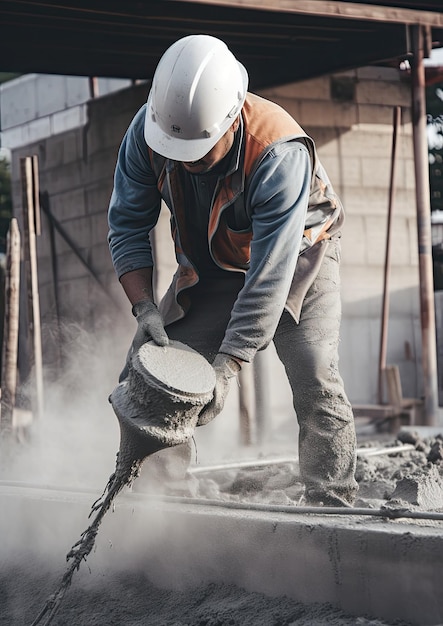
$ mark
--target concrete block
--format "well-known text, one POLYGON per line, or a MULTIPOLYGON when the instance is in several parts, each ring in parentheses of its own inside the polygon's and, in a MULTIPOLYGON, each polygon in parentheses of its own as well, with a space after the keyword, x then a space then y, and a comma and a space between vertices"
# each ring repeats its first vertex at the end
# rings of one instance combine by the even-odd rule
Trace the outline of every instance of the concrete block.
POLYGON ((28 134, 28 143, 34 142, 42 139, 46 139, 50 134, 50 117, 43 117, 45 118, 36 119, 32 121, 27 124, 28 134))
POLYGON ((90 98, 89 85, 89 81, 87 77, 68 76, 66 82, 66 105, 68 108, 76 106, 87 102, 90 98))
POLYGON ((348 317, 357 317, 362 319, 366 317, 379 319, 383 284, 383 268, 381 264, 369 266, 367 263, 350 265, 343 263, 341 267, 343 309, 348 317))
POLYGON ((105 150, 88 155, 87 162, 85 165, 85 178, 83 182, 89 185, 104 180, 106 185, 112 184, 117 156, 116 147, 105 150))
MULTIPOLYGON (((405 316, 405 311, 410 311, 419 312, 419 268, 415 265, 404 265, 397 264, 391 266, 391 275, 390 282, 392 293, 396 292, 396 298, 401 304, 396 313, 400 314, 401 318, 405 316)), ((396 300, 392 297, 392 301, 396 300)))
MULTIPOLYGON (((113 269, 111 257, 106 237, 101 237, 93 247, 89 256, 90 262, 96 272, 100 274, 100 276, 113 273, 113 269)), ((107 230, 104 227, 103 230, 107 230)))
MULTIPOLYGON (((51 326, 54 322, 56 311, 55 307, 54 284, 47 282, 43 284, 39 282, 40 308, 40 314, 42 326, 51 326)), ((46 370, 47 359, 46 354, 46 343, 45 346, 45 353, 44 366, 46 370)))
POLYGON ((49 192, 50 211, 58 221, 63 224, 68 221, 77 218, 82 218, 86 216, 85 190, 82 185, 76 188, 70 188, 62 190, 60 193, 53 194, 49 192))
POLYGON ((340 152, 340 147, 339 140, 342 134, 348 132, 340 128, 309 126, 304 128, 305 132, 313 138, 321 161, 325 155, 339 158, 340 152))
POLYGON ((13 150, 22 145, 26 142, 27 134, 25 134, 23 126, 17 126, 1 132, 1 146, 13 150))
POLYGON ((377 364, 377 356, 367 351, 379 344, 378 327, 373 321, 366 318, 360 319, 343 315, 342 320, 341 340, 339 348, 340 362, 340 371, 350 400, 353 404, 372 403, 376 401, 377 382, 375 373, 376 365, 372 367, 372 362, 377 364), (359 345, 359 351, 349 347, 359 345), (360 374, 363 369, 366 375, 360 374))
POLYGON ((63 111, 66 107, 66 85, 67 77, 60 75, 52 75, 42 74, 37 76, 35 80, 36 102, 36 113, 37 117, 45 117, 57 111, 63 111))
POLYGON ((50 293, 50 301, 45 304, 45 309, 52 308, 54 296, 54 286, 53 265, 50 253, 49 240, 49 236, 42 235, 37 238, 37 242, 38 259, 37 263, 38 271, 38 279, 40 302, 41 308, 45 298, 45 293, 50 293))
POLYGON ((359 68, 355 69, 356 77, 361 81, 384 81, 392 83, 402 81, 402 76, 400 70, 392 68, 377 66, 367 66, 359 68))
POLYGON ((419 259, 419 253, 417 245, 418 240, 417 229, 418 229, 417 222, 417 218, 415 214, 413 217, 407 217, 408 239, 409 265, 414 267, 418 267, 419 259))
POLYGON ((367 157, 363 155, 361 158, 362 168, 362 182, 364 187, 372 188, 375 187, 381 187, 387 189, 389 188, 390 172, 390 159, 381 157, 375 158, 367 157))
POLYGON ((342 77, 349 78, 353 78, 355 79, 357 75, 357 71, 356 69, 352 69, 350 70, 339 72, 335 72, 332 76, 336 78, 340 78, 342 77))
MULTIPOLYGON (((117 153, 115 146, 119 146, 127 129, 138 109, 131 111, 126 111, 115 114, 110 118, 106 117, 98 118, 95 112, 90 121, 85 138, 88 158, 98 153, 108 149, 112 149, 116 159, 117 153)), ((92 110, 89 106, 88 113, 92 110)))
POLYGON ((342 154, 347 157, 355 156, 376 157, 383 157, 390 158, 392 150, 392 127, 383 127, 379 133, 379 129, 369 125, 363 126, 360 123, 349 131, 340 135, 340 146, 342 154))
POLYGON ((103 243, 106 246, 107 256, 109 256, 107 240, 108 228, 107 215, 106 211, 102 211, 101 214, 97 213, 93 215, 87 217, 89 223, 91 244, 94 250, 98 246, 103 243))
POLYGON ((64 148, 63 153, 63 165, 79 160, 84 161, 84 130, 81 128, 75 128, 70 131, 63 133, 64 148))
POLYGON ((87 123, 87 108, 85 103, 56 113, 51 116, 51 134, 54 135, 83 126, 87 123))
MULTIPOLYGON (((62 252, 58 255, 59 265, 59 274, 60 286, 65 290, 67 285, 76 280, 83 279, 88 276, 88 272, 83 263, 79 260, 78 256, 69 249, 64 252, 62 252)), ((66 304, 66 310, 65 314, 72 318, 73 316, 68 304, 66 304)), ((81 248, 80 251, 85 258, 88 258, 88 250, 85 248, 81 248)), ((74 288, 72 284, 71 289, 74 288)))
POLYGON ((300 103, 300 120, 298 120, 302 125, 321 126, 334 126, 335 110, 334 104, 331 102, 321 102, 317 100, 302 100, 300 103))
POLYGON ((126 89, 132 86, 131 80, 127 79, 111 78, 98 78, 98 84, 99 96, 104 95, 111 93, 114 93, 119 90, 126 89))
MULTIPOLYGON (((378 216, 372 216, 368 215, 365 219, 366 231, 368 239, 368 263, 376 265, 384 263, 386 243, 386 219, 378 216)), ((408 241, 408 232, 407 221, 401 218, 394 218, 392 222, 391 259, 392 265, 399 265, 403 266, 408 265, 409 260, 408 241)))
POLYGON ((437 510, 443 507, 443 481, 436 466, 432 464, 419 473, 408 475, 398 481, 395 489, 389 501, 399 500, 415 506, 419 506, 421 510, 437 510))
POLYGON ((41 150, 41 159, 42 168, 49 170, 53 168, 61 168, 66 164, 76 161, 81 161, 83 157, 82 138, 83 140, 81 129, 76 129, 56 135, 54 135, 49 139, 45 140, 41 150))
POLYGON ((282 107, 303 127, 303 122, 302 124, 301 118, 300 101, 295 99, 281 97, 275 98, 268 98, 282 107))
MULTIPOLYGON (((390 123, 367 122, 363 119, 353 127, 353 131, 358 132, 366 133, 368 136, 372 134, 381 137, 385 135, 389 135, 392 144, 393 126, 393 107, 391 110, 390 123)), ((412 125, 410 119, 410 109, 402 109, 399 132, 397 138, 398 144, 401 148, 400 152, 413 152, 412 135, 412 125)))
POLYGON ((42 223, 41 234, 36 237, 37 256, 38 256, 37 262, 38 264, 39 284, 44 283, 51 280, 50 267, 43 268, 44 262, 51 257, 50 229, 49 231, 47 218, 43 214, 42 219, 42 223))
POLYGON ((407 102, 410 97, 410 92, 406 84, 398 82, 383 82, 381 85, 379 81, 371 81, 359 81, 356 86, 356 102, 360 104, 368 104, 400 106, 407 102))
POLYGON ((365 224, 365 230, 368 242, 367 249, 367 261, 369 265, 384 265, 386 242, 386 217, 368 215, 364 218, 365 224))
MULTIPOLYGON (((353 187, 346 185, 345 189, 346 197, 346 202, 345 209, 347 214, 367 214, 369 210, 371 214, 387 216, 389 198, 388 193, 388 189, 380 188, 365 188, 363 194, 361 186, 353 187)), ((400 189, 395 191, 395 196, 393 206, 393 211, 396 215, 400 214, 406 217, 411 216, 415 216, 415 197, 413 193, 400 189)))
POLYGON ((103 118, 107 118, 108 121, 121 114, 126 115, 130 120, 141 106, 146 103, 150 83, 148 81, 126 89, 120 90, 114 93, 88 101, 88 118, 91 122, 91 125, 102 123, 103 118))
POLYGON ((78 160, 70 163, 64 164, 63 168, 52 168, 44 173, 45 179, 44 189, 45 187, 51 195, 62 193, 68 188, 73 189, 81 187, 86 183, 86 164, 78 160))
POLYGON ((103 180, 96 183, 90 184, 85 187, 85 199, 86 213, 91 216, 97 214, 106 218, 113 185, 113 181, 111 177, 109 177, 109 181, 106 185, 103 180))
MULTIPOLYGON (((77 248, 82 252, 85 259, 88 259, 90 255, 90 251, 93 243, 93 235, 91 222, 91 218, 85 215, 68 219, 62 223, 63 228, 77 248)), ((60 243, 60 250, 61 254, 65 250, 69 250, 72 248, 64 241, 60 243)))
POLYGON ((6 83, 0 87, 0 91, 2 104, 1 111, 1 126, 2 130, 7 130, 37 118, 37 107, 35 85, 35 74, 30 74, 6 83))
POLYGON ((347 104, 332 102, 317 102, 319 103, 301 101, 299 104, 300 108, 300 116, 298 120, 308 134, 314 138, 318 135, 321 129, 326 129, 327 132, 335 134, 336 138, 349 131, 357 123, 357 110, 354 104, 347 104))
POLYGON ((350 158, 343 156, 340 162, 341 168, 341 173, 340 180, 343 186, 347 187, 349 186, 354 187, 358 187, 362 185, 363 179, 361 158, 350 158))
POLYGON ((402 173, 403 175, 399 182, 400 186, 406 188, 404 189, 415 191, 415 170, 414 161, 411 154, 411 158, 406 158, 402 160, 402 173))
MULTIPOLYGON (((373 124, 377 125, 375 131, 379 130, 378 125, 388 126, 392 133, 392 119, 393 115, 392 110, 392 106, 383 105, 375 103, 374 104, 362 103, 360 102, 356 105, 357 109, 357 120, 360 125, 361 123, 368 124, 373 124)), ((399 105, 399 102, 395 103, 399 105)), ((386 129, 387 133, 388 129, 386 129)))
POLYGON ((351 128, 358 120, 358 110, 357 106, 353 103, 334 103, 333 110, 333 117, 332 122, 334 127, 339 128, 351 128))
POLYGON ((342 230, 342 241, 341 246, 342 264, 348 264, 363 265, 366 263, 367 255, 366 249, 367 241, 365 230, 365 220, 363 216, 346 215, 346 220, 342 230))
POLYGON ((310 99, 329 100, 329 77, 320 77, 313 79, 272 87, 268 89, 258 91, 257 93, 265 98, 275 101, 291 99, 310 99))

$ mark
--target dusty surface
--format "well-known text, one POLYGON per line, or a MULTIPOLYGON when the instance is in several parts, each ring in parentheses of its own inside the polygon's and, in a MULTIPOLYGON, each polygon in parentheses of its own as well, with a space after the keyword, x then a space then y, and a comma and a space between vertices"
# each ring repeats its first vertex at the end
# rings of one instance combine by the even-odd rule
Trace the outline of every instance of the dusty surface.
MULTIPOLYGON (((159 589, 139 569, 120 575, 106 570, 97 573, 86 561, 77 573, 52 624, 56 626, 324 626, 408 626, 404 621, 383 621, 369 615, 350 616, 329 605, 304 605, 286 597, 273 598, 259 593, 251 593, 234 586, 211 584, 183 592, 159 589)), ((443 436, 425 437, 409 432, 397 435, 360 439, 357 475, 360 489, 356 507, 401 506, 414 509, 443 511, 443 436)), ((134 482, 134 491, 163 493, 218 500, 298 505, 303 492, 296 459, 273 463, 278 455, 265 453, 259 459, 261 465, 194 472, 184 481, 164 481, 165 462, 152 458, 145 463, 141 476, 134 482)), ((72 545, 68 543, 59 555, 51 555, 56 564, 46 572, 29 554, 24 558, 13 559, 0 567, 0 626, 30 626, 49 596, 57 586, 64 569, 64 556, 72 545)), ((112 460, 102 464, 108 474, 112 469, 112 460)))
MULTIPOLYGON (((156 588, 142 573, 135 572, 119 576, 96 578, 92 575, 80 573, 65 597, 63 604, 52 622, 52 626, 289 626, 376 626, 389 625, 407 626, 406 622, 397 621, 387 622, 367 617, 350 616, 329 605, 304 605, 285 597, 273 598, 257 593, 248 593, 234 586, 212 584, 187 592, 169 591, 156 588)), ((38 600, 53 591, 53 575, 44 576, 44 571, 32 572, 18 568, 0 572, 0 626, 29 626, 36 617, 35 611, 41 609, 38 600), (17 582, 14 586, 10 585, 10 576, 17 582)))
MULTIPOLYGON (((211 584, 188 591, 158 589, 141 570, 123 574, 96 572, 85 563, 76 575, 52 624, 56 626, 68 625, 85 626, 324 626, 370 626, 408 626, 404 621, 383 621, 367 615, 351 616, 329 605, 304 605, 285 597, 274 598, 258 593, 251 593, 233 586, 211 584)), ((443 439, 441 435, 425 438, 416 433, 406 432, 395 437, 360 442, 357 476, 361 491, 356 505, 360 507, 379 507, 385 504, 407 506, 412 509, 443 510, 443 439)), ((150 458, 149 476, 143 475, 133 483, 141 491, 158 491, 202 498, 298 505, 303 491, 296 461, 269 462, 263 457, 258 466, 211 470, 193 473, 186 481, 165 483, 158 468, 165 465, 150 458)), ((2 565, 0 572, 0 626, 30 626, 59 581, 60 569, 44 572, 29 559, 2 565)), ((61 570, 64 555, 60 554, 61 570)))

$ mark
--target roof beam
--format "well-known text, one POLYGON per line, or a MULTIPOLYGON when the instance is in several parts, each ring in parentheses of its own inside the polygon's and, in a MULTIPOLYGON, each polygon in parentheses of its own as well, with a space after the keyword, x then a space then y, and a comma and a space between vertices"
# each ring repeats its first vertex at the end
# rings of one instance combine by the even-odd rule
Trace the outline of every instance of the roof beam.
POLYGON ((207 5, 211 4, 225 7, 246 8, 260 10, 278 11, 312 16, 344 18, 379 22, 431 26, 435 28, 443 27, 443 13, 410 9, 369 4, 323 0, 174 0, 178 2, 193 2, 207 5))

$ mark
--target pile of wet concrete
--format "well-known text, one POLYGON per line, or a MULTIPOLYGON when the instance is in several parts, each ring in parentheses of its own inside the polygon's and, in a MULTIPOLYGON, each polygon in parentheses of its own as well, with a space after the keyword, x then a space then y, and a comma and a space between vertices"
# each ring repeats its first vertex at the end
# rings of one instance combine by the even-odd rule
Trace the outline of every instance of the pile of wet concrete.
MULTIPOLYGON (((358 448, 356 478, 359 485, 359 492, 355 503, 356 507, 379 508, 383 506, 400 507, 426 511, 443 511, 443 434, 438 433, 431 436, 423 436, 419 430, 405 429, 392 438, 372 439, 360 444, 358 448)), ((166 494, 232 502, 246 502, 279 505, 297 506, 303 502, 304 487, 301 481, 297 457, 264 456, 247 461, 204 466, 193 466, 185 480, 165 481, 161 471, 157 471, 159 466, 163 468, 161 455, 151 460, 139 483, 133 486, 136 491, 163 490, 166 494)))

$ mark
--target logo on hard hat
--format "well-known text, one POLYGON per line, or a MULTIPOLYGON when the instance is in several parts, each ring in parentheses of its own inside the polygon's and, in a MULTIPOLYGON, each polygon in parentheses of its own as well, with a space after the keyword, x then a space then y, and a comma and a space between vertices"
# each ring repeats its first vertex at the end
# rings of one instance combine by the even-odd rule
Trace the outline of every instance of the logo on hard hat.
POLYGON ((181 133, 181 127, 177 125, 171 125, 171 128, 172 132, 179 134, 181 133))

